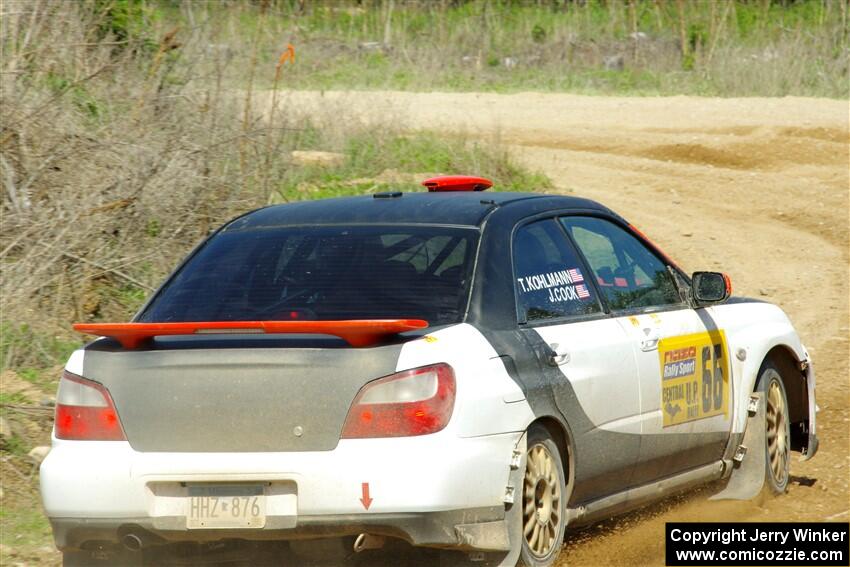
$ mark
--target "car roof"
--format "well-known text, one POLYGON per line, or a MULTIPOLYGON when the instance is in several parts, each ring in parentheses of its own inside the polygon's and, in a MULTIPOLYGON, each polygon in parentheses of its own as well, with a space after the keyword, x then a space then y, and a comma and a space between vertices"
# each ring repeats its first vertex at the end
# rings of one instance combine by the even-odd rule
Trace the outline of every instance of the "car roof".
POLYGON ((549 195, 536 193, 489 192, 391 193, 296 202, 266 207, 247 214, 235 220, 226 227, 225 231, 264 227, 307 225, 364 224, 420 224, 466 226, 478 227, 494 208, 528 208, 529 212, 545 209, 558 209, 597 210, 601 212, 609 212, 607 208, 594 201, 577 197, 549 195))

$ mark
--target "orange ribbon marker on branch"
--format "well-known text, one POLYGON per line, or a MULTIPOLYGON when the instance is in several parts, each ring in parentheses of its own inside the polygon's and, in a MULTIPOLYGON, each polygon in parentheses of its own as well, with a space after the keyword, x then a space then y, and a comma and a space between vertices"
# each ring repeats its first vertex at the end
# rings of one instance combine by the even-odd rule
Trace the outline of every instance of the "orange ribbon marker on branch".
POLYGON ((279 58, 278 62, 276 66, 276 79, 278 78, 282 67, 288 60, 292 65, 295 61, 295 50, 293 44, 287 44, 286 48, 281 54, 279 58))

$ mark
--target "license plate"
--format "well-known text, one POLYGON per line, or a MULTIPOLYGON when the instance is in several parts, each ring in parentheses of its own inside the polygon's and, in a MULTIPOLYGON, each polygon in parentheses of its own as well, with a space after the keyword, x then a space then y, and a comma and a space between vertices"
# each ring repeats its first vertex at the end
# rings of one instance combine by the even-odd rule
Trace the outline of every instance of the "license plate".
POLYGON ((200 486, 188 486, 187 511, 187 529, 246 528, 263 528, 266 522, 264 489, 262 485, 210 485, 200 486))

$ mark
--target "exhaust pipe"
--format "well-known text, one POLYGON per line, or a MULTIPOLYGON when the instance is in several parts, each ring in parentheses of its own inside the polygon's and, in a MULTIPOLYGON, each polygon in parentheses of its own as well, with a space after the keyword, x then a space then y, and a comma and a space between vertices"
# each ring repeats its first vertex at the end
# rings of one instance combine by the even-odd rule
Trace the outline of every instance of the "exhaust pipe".
POLYGON ((141 538, 137 535, 133 533, 128 533, 122 537, 121 541, 123 545, 126 549, 130 551, 135 552, 139 551, 143 546, 143 542, 141 538))
POLYGON ((386 541, 384 537, 365 533, 361 533, 356 537, 353 547, 353 551, 356 553, 366 550, 373 549, 380 549, 385 545, 386 541))

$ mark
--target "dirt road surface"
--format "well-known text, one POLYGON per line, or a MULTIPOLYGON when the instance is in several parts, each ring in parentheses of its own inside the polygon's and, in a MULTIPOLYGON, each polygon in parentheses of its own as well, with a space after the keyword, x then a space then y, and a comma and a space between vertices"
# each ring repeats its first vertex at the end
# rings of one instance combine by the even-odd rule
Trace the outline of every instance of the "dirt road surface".
POLYGON ((848 297, 848 194, 850 190, 850 143, 847 101, 797 98, 766 99, 646 98, 589 97, 555 94, 522 93, 511 95, 458 93, 342 92, 295 92, 281 98, 283 112, 298 109, 315 117, 385 123, 410 129, 435 130, 508 146, 526 165, 549 174, 558 191, 593 198, 613 208, 642 229, 687 270, 721 270, 731 274, 736 293, 776 302, 790 315, 814 359, 818 383, 820 453, 810 463, 792 462, 792 483, 786 496, 753 502, 709 502, 707 498, 717 487, 703 489, 569 535, 560 564, 574 567, 604 565, 663 565, 664 524, 668 521, 723 521, 850 520, 850 393, 848 297))

